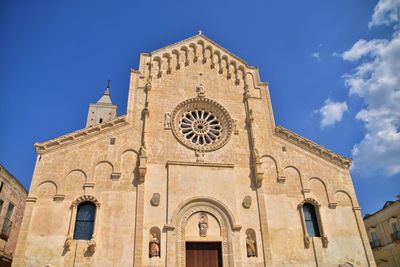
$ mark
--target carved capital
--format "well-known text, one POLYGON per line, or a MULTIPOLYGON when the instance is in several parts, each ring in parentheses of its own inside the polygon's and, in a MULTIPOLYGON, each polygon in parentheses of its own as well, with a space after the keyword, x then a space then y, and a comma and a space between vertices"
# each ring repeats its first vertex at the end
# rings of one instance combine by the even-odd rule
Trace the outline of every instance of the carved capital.
POLYGON ((327 248, 328 246, 329 241, 327 236, 325 235, 324 234, 321 238, 322 240, 322 244, 324 248, 327 248))
POLYGON ((72 244, 72 238, 70 237, 68 237, 65 242, 64 245, 64 247, 66 251, 70 251, 72 244))
POLYGON ((93 237, 92 239, 87 242, 88 247, 87 248, 88 252, 93 253, 95 252, 96 248, 96 243, 93 237))
POLYGON ((309 248, 310 247, 310 243, 311 241, 309 236, 304 236, 304 244, 305 248, 309 248))

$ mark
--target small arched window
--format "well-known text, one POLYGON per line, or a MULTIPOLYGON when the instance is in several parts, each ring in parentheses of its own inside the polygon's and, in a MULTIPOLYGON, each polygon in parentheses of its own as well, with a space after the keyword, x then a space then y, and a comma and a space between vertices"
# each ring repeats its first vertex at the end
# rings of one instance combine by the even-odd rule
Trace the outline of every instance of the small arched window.
POLYGON ((309 203, 304 203, 303 207, 304 219, 308 234, 311 237, 321 237, 319 229, 318 222, 315 209, 313 205, 309 203))
POLYGON ((75 222, 74 239, 77 240, 91 240, 93 235, 94 226, 96 213, 96 207, 94 203, 87 201, 79 204, 77 208, 76 220, 75 222))

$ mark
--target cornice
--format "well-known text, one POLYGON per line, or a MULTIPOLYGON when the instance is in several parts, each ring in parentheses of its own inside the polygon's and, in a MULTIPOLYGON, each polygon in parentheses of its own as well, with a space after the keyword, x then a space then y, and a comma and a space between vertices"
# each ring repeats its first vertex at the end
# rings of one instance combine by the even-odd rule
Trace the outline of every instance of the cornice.
POLYGON ((195 162, 177 161, 167 161, 166 164, 167 166, 170 165, 190 166, 208 167, 225 168, 234 168, 234 164, 217 163, 213 163, 195 162))
POLYGON ((346 169, 350 168, 352 160, 349 158, 344 157, 323 147, 323 146, 317 144, 289 130, 281 126, 275 126, 275 135, 310 152, 311 153, 316 155, 338 166, 346 169))
POLYGON ((84 140, 90 137, 95 136, 101 133, 106 132, 113 128, 122 126, 128 124, 125 114, 111 121, 96 125, 85 128, 62 136, 44 142, 36 143, 34 145, 37 153, 42 154, 76 142, 79 141, 84 140))

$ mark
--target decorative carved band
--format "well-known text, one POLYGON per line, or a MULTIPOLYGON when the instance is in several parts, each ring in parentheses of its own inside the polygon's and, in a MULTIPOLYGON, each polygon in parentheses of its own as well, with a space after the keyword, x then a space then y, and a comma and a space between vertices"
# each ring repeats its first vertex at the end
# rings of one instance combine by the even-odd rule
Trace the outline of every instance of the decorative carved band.
POLYGON ((88 195, 83 195, 79 197, 73 202, 72 203, 72 207, 76 207, 81 203, 89 201, 90 202, 94 203, 97 206, 95 207, 100 207, 101 204, 100 203, 94 196, 88 195))

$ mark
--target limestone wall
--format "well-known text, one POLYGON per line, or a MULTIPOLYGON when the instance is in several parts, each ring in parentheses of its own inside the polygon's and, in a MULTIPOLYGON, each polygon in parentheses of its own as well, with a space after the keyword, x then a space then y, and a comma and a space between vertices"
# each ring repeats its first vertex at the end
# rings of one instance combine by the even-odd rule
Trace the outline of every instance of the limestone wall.
POLYGON ((15 266, 42 266, 46 264, 57 266, 70 266, 74 263, 80 266, 179 266, 185 266, 185 241, 221 241, 224 266, 336 266, 347 263, 357 266, 374 266, 361 218, 348 167, 349 161, 283 129, 278 133, 275 127, 267 83, 260 83, 257 70, 203 36, 200 35, 149 54, 141 54, 139 71, 132 70, 129 94, 127 115, 120 119, 122 123, 100 125, 36 145, 39 153, 28 201, 27 211, 23 223, 23 234, 19 241, 15 266), (221 136, 227 135, 227 141, 210 152, 206 148, 193 149, 176 131, 175 109, 181 102, 194 97, 194 107, 206 98, 208 105, 225 111, 230 120, 223 123, 221 136), (83 196, 91 196, 99 204, 95 232, 96 251, 89 253, 87 241, 69 240, 74 219, 74 203, 83 196), (308 200, 318 206, 324 237, 306 238, 298 205, 308 200), (201 235, 199 216, 203 211, 209 219, 207 234, 201 235), (256 254, 249 257, 246 248, 246 236, 255 241, 256 254), (156 239, 159 243, 159 257, 150 257, 150 241, 156 239))

